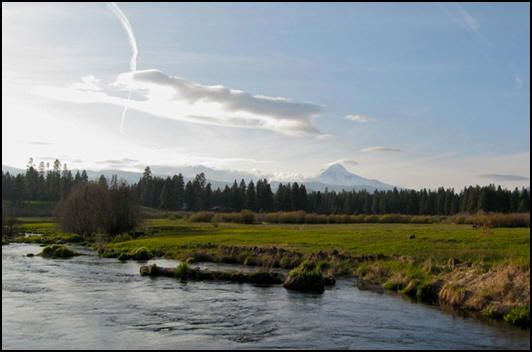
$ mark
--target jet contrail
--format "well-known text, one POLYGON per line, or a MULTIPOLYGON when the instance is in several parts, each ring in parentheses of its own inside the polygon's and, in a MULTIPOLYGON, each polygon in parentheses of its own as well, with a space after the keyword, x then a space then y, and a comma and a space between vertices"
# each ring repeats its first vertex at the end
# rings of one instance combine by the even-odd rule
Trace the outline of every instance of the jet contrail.
MULTIPOLYGON (((138 50, 135 37, 131 26, 127 18, 115 2, 110 2, 106 5, 113 11, 113 13, 117 16, 127 33, 130 45, 133 53, 130 62, 130 71, 136 71, 136 62, 138 50)), ((123 112, 120 128, 120 132, 123 133, 123 126, 130 99, 131 98, 132 88, 130 87, 128 99, 123 112)))

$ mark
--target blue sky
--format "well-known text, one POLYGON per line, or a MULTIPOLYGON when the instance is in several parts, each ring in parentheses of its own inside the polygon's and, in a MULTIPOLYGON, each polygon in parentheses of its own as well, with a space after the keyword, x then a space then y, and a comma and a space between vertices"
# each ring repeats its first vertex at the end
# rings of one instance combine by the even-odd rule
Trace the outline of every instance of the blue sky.
POLYGON ((70 168, 142 170, 148 164, 152 169, 200 164, 216 168, 253 172, 281 180, 295 180, 314 175, 329 164, 340 161, 348 170, 361 176, 413 189, 491 184, 512 188, 530 185, 530 3, 123 3, 2 3, 2 164, 24 168, 30 156, 37 162, 59 159, 70 168))

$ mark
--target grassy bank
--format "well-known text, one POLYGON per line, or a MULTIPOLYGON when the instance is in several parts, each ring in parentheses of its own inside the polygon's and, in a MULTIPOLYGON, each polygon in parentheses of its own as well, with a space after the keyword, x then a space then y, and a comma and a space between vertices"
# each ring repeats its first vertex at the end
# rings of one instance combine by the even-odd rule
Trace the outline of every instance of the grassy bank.
POLYGON ((480 312, 489 317, 505 319, 517 325, 529 325, 530 289, 530 228, 517 228, 475 229, 468 225, 444 224, 354 224, 304 225, 244 225, 221 223, 215 226, 203 223, 192 223, 181 220, 155 219, 146 222, 146 237, 108 244, 106 249, 118 252, 129 251, 139 247, 145 247, 156 253, 181 260, 208 261, 254 265, 270 268, 280 267, 290 269, 296 267, 306 260, 314 261, 325 267, 327 275, 350 275, 377 283, 388 289, 395 290, 429 301, 436 301, 456 307, 480 312))
MULTIPOLYGON (((247 225, 228 223, 194 223, 181 219, 151 219, 145 221, 142 233, 136 238, 126 235, 99 243, 99 252, 106 256, 117 257, 124 253, 132 253, 138 248, 144 247, 157 256, 191 262, 206 261, 252 265, 267 269, 279 267, 291 270, 307 260, 316 263, 326 275, 346 275, 364 279, 424 300, 436 301, 459 308, 480 312, 486 316, 504 319, 513 324, 530 325, 530 228, 475 228, 470 225, 445 223, 431 224, 387 224, 383 223, 308 225, 272 224, 247 225)), ((27 231, 36 232, 41 229, 53 234, 55 228, 53 223, 44 221, 27 223, 27 231)))

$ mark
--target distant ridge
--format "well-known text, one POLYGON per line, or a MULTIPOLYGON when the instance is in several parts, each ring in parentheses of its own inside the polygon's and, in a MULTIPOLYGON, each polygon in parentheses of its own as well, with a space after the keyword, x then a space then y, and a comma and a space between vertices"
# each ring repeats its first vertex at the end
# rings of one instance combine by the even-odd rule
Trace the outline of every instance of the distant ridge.
MULTIPOLYGON (((262 176, 244 172, 237 171, 213 169, 202 165, 194 166, 186 166, 171 168, 158 168, 155 165, 152 170, 154 176, 165 178, 177 174, 182 173, 186 182, 194 179, 195 175, 203 172, 214 189, 219 188, 224 188, 227 184, 229 188, 236 179, 239 183, 243 178, 247 183, 252 180, 256 181, 261 178, 267 178, 275 191, 280 183, 292 183, 296 182, 304 184, 308 191, 337 191, 366 190, 370 192, 377 190, 392 190, 394 186, 383 183, 377 180, 364 178, 349 172, 340 164, 333 164, 316 175, 302 180, 288 180, 281 182, 277 181, 266 175, 262 176)), ((117 175, 118 180, 123 180, 130 184, 137 183, 142 176, 142 172, 137 172, 109 169, 105 169, 100 171, 86 170, 89 179, 96 180, 103 174, 109 181, 113 175, 117 175)), ((2 165, 3 172, 8 172, 13 175, 26 172, 25 170, 4 165, 2 165)), ((74 174, 82 170, 74 169, 70 171, 74 174)))

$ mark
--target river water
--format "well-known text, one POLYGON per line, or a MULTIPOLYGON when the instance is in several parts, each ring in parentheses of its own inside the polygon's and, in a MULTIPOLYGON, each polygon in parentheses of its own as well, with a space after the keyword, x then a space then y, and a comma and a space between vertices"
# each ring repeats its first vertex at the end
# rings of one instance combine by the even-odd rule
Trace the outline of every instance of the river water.
MULTIPOLYGON (((322 294, 308 294, 288 291, 281 287, 261 287, 253 285, 222 282, 183 282, 170 278, 139 277, 139 266, 147 264, 131 261, 123 263, 115 259, 100 259, 91 251, 85 251, 86 255, 66 260, 58 260, 24 257, 28 253, 37 254, 41 249, 38 245, 12 244, 2 247, 2 349, 255 349, 517 349, 530 350, 530 331, 499 324, 488 324, 443 312, 436 306, 414 303, 400 295, 358 290, 353 280, 339 280, 336 286, 322 294)), ((159 266, 177 266, 177 261, 155 260, 159 266)))

